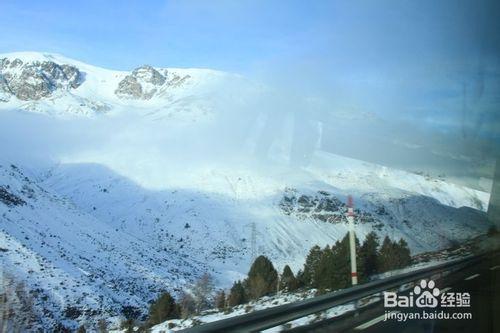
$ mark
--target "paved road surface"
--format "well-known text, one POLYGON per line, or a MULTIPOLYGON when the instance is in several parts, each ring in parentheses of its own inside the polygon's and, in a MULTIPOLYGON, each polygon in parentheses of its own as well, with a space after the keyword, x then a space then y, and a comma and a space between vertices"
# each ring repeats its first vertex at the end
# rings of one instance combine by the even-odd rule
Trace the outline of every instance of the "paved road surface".
MULTIPOLYGON (((484 260, 480 263, 466 268, 441 279, 437 285, 441 291, 458 293, 466 292, 470 294, 471 306, 467 308, 435 308, 429 311, 444 311, 451 315, 457 312, 467 312, 472 314, 472 319, 459 319, 416 320, 398 321, 394 319, 385 320, 386 309, 381 302, 359 310, 357 315, 348 314, 309 326, 289 330, 290 332, 299 333, 307 332, 318 333, 343 332, 378 333, 399 332, 403 333, 466 332, 481 333, 485 332, 500 333, 500 254, 484 260)), ((421 311, 421 309, 414 307, 410 311, 421 311)), ((403 311, 405 309, 397 309, 403 311)))
POLYGON ((426 332, 454 332, 471 332, 478 333, 487 332, 500 333, 500 257, 496 257, 484 261, 480 264, 467 269, 456 277, 456 281, 454 281, 448 286, 445 280, 442 289, 449 287, 448 292, 468 292, 471 296, 471 308, 436 308, 437 311, 443 310, 451 315, 457 312, 470 312, 472 315, 472 319, 465 319, 459 320, 455 319, 419 320, 408 320, 404 322, 399 322, 393 319, 385 321, 380 316, 348 330, 366 333, 376 333, 399 332, 403 333, 426 332))

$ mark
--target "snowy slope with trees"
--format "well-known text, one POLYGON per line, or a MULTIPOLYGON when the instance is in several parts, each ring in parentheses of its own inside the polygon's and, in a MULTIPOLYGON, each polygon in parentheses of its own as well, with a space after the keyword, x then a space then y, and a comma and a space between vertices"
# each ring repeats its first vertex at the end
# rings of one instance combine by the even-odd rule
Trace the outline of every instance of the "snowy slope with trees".
POLYGON ((283 129, 273 134, 270 113, 254 97, 268 98, 262 87, 236 75, 205 69, 166 69, 141 66, 130 72, 109 71, 56 55, 33 53, 0 54, 0 117, 9 123, 20 139, 3 143, 0 165, 0 253, 4 273, 10 275, 8 289, 22 282, 30 296, 36 316, 45 318, 41 325, 95 326, 99 318, 119 318, 133 313, 139 317, 147 312, 148 305, 164 289, 176 295, 205 273, 212 274, 217 287, 229 288, 235 280, 244 278, 254 257, 263 254, 270 258, 279 271, 288 263, 294 272, 302 267, 310 247, 330 245, 341 239, 348 230, 344 215, 347 194, 353 195, 359 219, 356 223, 357 236, 362 239, 371 231, 395 239, 404 238, 414 254, 443 248, 486 232, 488 228, 485 211, 490 196, 486 193, 439 180, 326 153, 313 144, 306 164, 290 164, 290 117, 284 114, 283 129))

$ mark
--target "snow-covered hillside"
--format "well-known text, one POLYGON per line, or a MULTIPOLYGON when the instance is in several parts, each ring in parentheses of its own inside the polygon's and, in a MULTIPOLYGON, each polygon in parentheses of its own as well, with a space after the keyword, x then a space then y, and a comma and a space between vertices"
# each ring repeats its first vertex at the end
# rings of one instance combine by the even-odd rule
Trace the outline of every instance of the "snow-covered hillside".
POLYGON ((49 327, 59 322, 74 327, 78 324, 94 325, 99 318, 119 317, 126 311, 147 312, 148 303, 163 289, 176 293, 207 271, 213 275, 218 287, 228 288, 234 280, 244 277, 254 255, 266 254, 280 270, 288 263, 297 272, 311 246, 331 244, 346 234, 347 226, 343 217, 347 195, 353 195, 358 217, 355 230, 361 239, 373 229, 382 236, 406 239, 414 254, 439 249, 486 232, 488 225, 485 212, 489 198, 488 193, 410 173, 330 154, 314 147, 301 167, 291 163, 289 125, 276 132, 271 125, 277 121, 290 122, 286 115, 277 120, 265 113, 253 97, 262 93, 261 88, 239 76, 210 70, 157 68, 142 66, 130 72, 109 71, 59 56, 34 53, 0 54, 0 114, 7 123, 0 164, 0 254, 3 268, 12 281, 23 282, 32 295, 37 313, 43 318, 42 326, 49 327))
POLYGON ((63 116, 73 116, 77 115, 94 116, 98 114, 118 112, 128 108, 140 109, 157 118, 174 117, 179 113, 189 113, 191 120, 209 117, 212 110, 209 102, 222 84, 226 81, 243 81, 240 76, 208 69, 156 68, 146 65, 137 68, 130 72, 108 70, 90 65, 56 54, 29 52, 0 54, 0 110, 16 108, 34 112, 63 116))
MULTIPOLYGON (((346 233, 347 225, 340 216, 346 211, 343 205, 347 191, 337 188, 335 183, 318 182, 313 174, 306 171, 295 178, 257 175, 250 172, 212 171, 208 184, 194 182, 193 187, 199 190, 175 188, 161 191, 148 190, 100 165, 71 164, 58 166, 40 176, 31 176, 15 166, 2 165, 1 172, 2 256, 6 270, 27 283, 29 289, 41 290, 36 299, 39 306, 53 310, 47 320, 64 318, 68 308, 81 306, 81 311, 67 318, 86 323, 94 313, 105 316, 121 315, 123 306, 133 306, 144 311, 157 292, 166 289, 175 292, 204 272, 213 273, 219 287, 227 288, 233 280, 242 278, 250 265, 252 253, 266 254, 280 267, 288 263, 296 270, 301 266, 310 247, 316 244, 323 246, 334 242, 346 233), (339 206, 319 205, 325 198, 335 198, 339 206), (251 239, 254 225, 257 239, 253 249, 251 239), (288 202, 290 209, 284 209, 283 202, 288 202), (336 214, 338 219, 323 218, 336 214)), ((355 197, 361 217, 356 230, 361 238, 371 230, 394 237, 407 239, 414 253, 449 246, 451 241, 459 241, 485 232, 488 226, 483 212, 465 207, 457 208, 444 205, 435 199, 400 189, 388 187, 381 192, 372 192, 355 197)), ((456 188, 455 200, 462 199, 459 205, 474 203, 482 193, 463 194, 470 190, 456 188)), ((434 186, 431 181, 420 179, 421 187, 434 186)), ((339 170, 338 178, 342 183, 348 175, 339 170)), ((410 182, 418 181, 417 176, 408 175, 410 182)), ((204 174, 199 179, 209 179, 204 174)))
POLYGON ((120 313, 123 306, 143 306, 161 290, 179 288, 192 279, 193 272, 202 271, 207 269, 205 264, 180 254, 177 247, 165 243, 160 247, 153 247, 135 235, 118 228, 114 228, 75 206, 75 204, 42 187, 33 176, 25 173, 15 165, 2 165, 0 167, 0 189, 1 241, 3 269, 16 277, 18 281, 26 281, 28 290, 36 290, 35 308, 40 316, 43 320, 43 324, 49 327, 54 323, 54 315, 59 322, 61 313, 73 308, 78 309, 73 316, 81 318, 91 318, 96 314, 106 316, 111 312, 120 313))

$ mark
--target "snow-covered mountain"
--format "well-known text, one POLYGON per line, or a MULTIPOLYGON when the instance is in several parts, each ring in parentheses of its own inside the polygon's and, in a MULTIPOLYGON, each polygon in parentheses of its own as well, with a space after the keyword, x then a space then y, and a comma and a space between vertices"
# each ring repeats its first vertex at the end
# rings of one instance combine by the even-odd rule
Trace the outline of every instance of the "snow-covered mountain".
POLYGON ((0 109, 18 108, 29 111, 67 116, 72 115, 94 116, 98 114, 122 110, 129 107, 145 109, 152 113, 164 113, 163 116, 168 116, 188 106, 190 112, 196 112, 196 118, 211 112, 202 101, 210 96, 224 80, 242 80, 238 76, 218 71, 205 69, 155 68, 148 65, 140 66, 130 72, 108 70, 90 65, 56 54, 29 52, 16 53, 0 54, 0 109))
POLYGON ((0 255, 5 273, 13 284, 23 282, 31 294, 38 316, 43 318, 42 326, 48 327, 62 321, 69 326, 85 323, 93 326, 99 317, 116 317, 132 309, 144 313, 150 301, 162 290, 177 292, 205 272, 211 272, 219 287, 227 288, 235 280, 244 277, 254 255, 265 254, 280 268, 289 263, 296 272, 312 245, 333 244, 348 231, 344 218, 346 195, 353 194, 358 216, 356 230, 360 239, 373 230, 382 235, 406 239, 414 253, 439 249, 486 232, 488 225, 485 212, 489 198, 487 193, 423 176, 330 154, 313 147, 304 166, 290 165, 289 117, 284 114, 282 130, 274 132, 270 115, 263 113, 253 98, 262 93, 261 88, 237 75, 202 69, 164 69, 142 66, 130 72, 108 71, 59 56, 34 53, 0 55, 1 116, 13 124, 19 137, 10 144, 2 139, 0 167, 0 255), (36 162, 22 156, 29 154, 37 155, 36 162), (39 150, 48 152, 40 163, 39 150), (19 119, 15 117, 21 111, 36 111, 26 113, 19 119), (32 133, 48 138, 31 138, 32 133))

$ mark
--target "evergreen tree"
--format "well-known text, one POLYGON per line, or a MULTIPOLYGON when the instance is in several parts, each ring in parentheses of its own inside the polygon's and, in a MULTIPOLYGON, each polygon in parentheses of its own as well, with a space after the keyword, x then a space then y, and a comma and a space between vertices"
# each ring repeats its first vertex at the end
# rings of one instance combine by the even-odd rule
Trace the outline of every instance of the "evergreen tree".
POLYGON ((301 288, 306 286, 304 282, 304 272, 301 268, 297 273, 296 277, 297 285, 298 288, 301 288))
POLYGON ((242 282, 240 281, 236 281, 233 285, 230 291, 230 293, 228 299, 228 305, 232 307, 233 306, 239 305, 245 303, 247 300, 246 292, 242 282))
POLYGON ((286 265, 283 270, 283 272, 280 279, 280 285, 279 289, 285 291, 293 291, 297 289, 299 284, 291 269, 288 265, 286 265))
POLYGON ((379 268, 381 272, 407 267, 411 262, 411 257, 409 248, 407 242, 402 239, 398 242, 394 242, 390 240, 387 235, 384 240, 380 249, 379 262, 379 268))
POLYGON ((317 244, 310 249, 310 250, 305 262, 303 271, 300 275, 300 281, 303 285, 308 286, 312 286, 317 285, 314 274, 317 268, 322 252, 321 248, 317 244))
POLYGON ((379 239, 376 233, 372 231, 373 232, 368 233, 362 245, 359 250, 359 269, 362 273, 361 275, 367 278, 373 275, 378 273, 378 257, 379 239))
POLYGON ((84 325, 82 325, 78 328, 77 333, 86 333, 86 329, 85 329, 84 325))
POLYGON ((411 263, 411 255, 410 250, 407 243, 404 239, 401 238, 397 244, 397 268, 403 268, 409 266, 411 263))
POLYGON ((248 295, 253 299, 257 299, 263 296, 271 293, 276 291, 277 285, 277 278, 278 274, 270 260, 264 256, 258 256, 252 265, 248 274, 248 278, 246 281, 246 286, 248 291, 248 295))
POLYGON ((394 243, 392 242, 388 236, 386 236, 383 241, 380 250, 378 259, 378 263, 379 271, 381 272, 385 272, 391 270, 395 265, 394 255, 395 255, 394 247, 394 243))
POLYGON ((215 300, 216 306, 219 310, 223 310, 226 306, 226 296, 224 290, 220 290, 216 295, 215 300))
POLYGON ((315 266, 315 270, 311 273, 315 278, 312 280, 311 287, 316 288, 322 291, 327 289, 331 289, 335 284, 335 277, 334 256, 332 251, 329 246, 326 246, 320 253, 319 259, 315 266))
MULTIPOLYGON (((334 290, 351 286, 351 274, 350 253, 349 234, 347 233, 341 241, 337 241, 331 248, 327 247, 321 252, 320 260, 314 273, 317 281, 312 286, 322 290, 334 290)), ((362 270, 359 270, 360 266, 358 263, 358 275, 361 280, 363 277, 362 270)), ((359 240, 355 237, 355 244, 357 249, 359 249, 359 240)))
MULTIPOLYGON (((349 233, 346 234, 341 241, 337 241, 335 245, 332 248, 333 258, 334 274, 333 278, 334 284, 329 288, 334 289, 346 288, 351 286, 351 271, 350 254, 349 233)), ((355 245, 356 243, 356 248, 359 248, 359 243, 356 237, 355 245)))
POLYGON ((173 297, 167 292, 165 292, 154 302, 150 305, 148 324, 152 326, 160 323, 166 320, 180 317, 179 316, 179 310, 177 305, 173 297))

